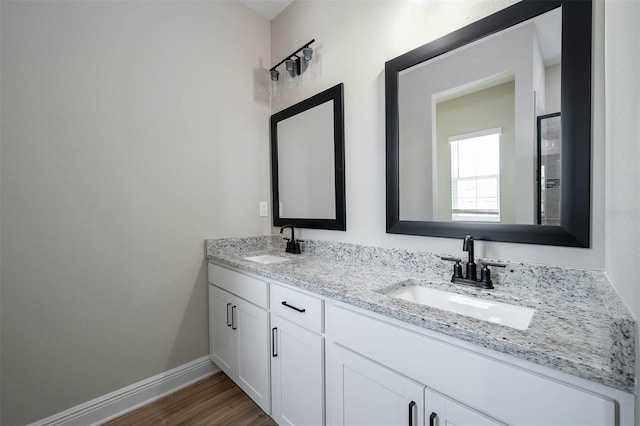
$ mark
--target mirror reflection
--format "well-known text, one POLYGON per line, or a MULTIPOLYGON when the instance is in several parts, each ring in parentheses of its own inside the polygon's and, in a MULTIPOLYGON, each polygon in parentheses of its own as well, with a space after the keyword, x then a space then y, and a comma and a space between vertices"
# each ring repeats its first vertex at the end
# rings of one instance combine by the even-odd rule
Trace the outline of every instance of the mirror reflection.
POLYGON ((302 218, 335 219, 335 179, 333 173, 327 173, 334 166, 333 113, 333 101, 329 101, 277 123, 278 143, 278 162, 279 214, 281 218, 302 218))
POLYGON ((401 71, 398 76, 399 188, 399 219, 409 221, 491 222, 495 223, 560 225, 560 165, 559 118, 561 99, 561 55, 562 11, 560 7, 529 20, 401 71), (555 123, 540 118, 555 115, 555 123), (555 133, 556 141, 548 141, 555 133))
POLYGON ((343 84, 339 84, 273 115, 271 119, 271 154, 272 166, 273 224, 279 226, 290 224, 296 227, 341 230, 346 230, 344 163, 343 84))
POLYGON ((538 165, 537 176, 539 176, 538 213, 537 224, 557 226, 560 225, 561 187, 562 168, 561 163, 561 113, 555 113, 538 117, 538 165))

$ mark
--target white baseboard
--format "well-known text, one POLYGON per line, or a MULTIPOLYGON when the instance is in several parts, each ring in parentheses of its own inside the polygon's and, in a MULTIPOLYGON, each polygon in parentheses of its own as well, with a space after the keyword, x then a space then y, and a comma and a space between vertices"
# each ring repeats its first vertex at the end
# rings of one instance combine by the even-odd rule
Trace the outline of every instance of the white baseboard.
POLYGON ((55 425, 74 426, 99 425, 176 391, 220 371, 218 367, 210 361, 209 357, 205 356, 168 371, 159 374, 97 398, 59 413, 33 423, 29 426, 51 426, 55 425))

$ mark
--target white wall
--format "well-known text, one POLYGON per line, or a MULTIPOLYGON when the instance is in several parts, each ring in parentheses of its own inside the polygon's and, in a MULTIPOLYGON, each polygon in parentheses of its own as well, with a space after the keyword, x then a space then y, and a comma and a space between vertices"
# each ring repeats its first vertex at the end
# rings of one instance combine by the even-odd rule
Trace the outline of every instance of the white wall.
MULTIPOLYGON (((627 306, 637 319, 640 312, 640 172, 640 83, 637 78, 640 73, 640 30, 637 24, 640 19, 640 3, 633 1, 617 1, 606 2, 604 6, 606 82, 606 230, 606 273, 627 306)), ((637 345, 636 354, 636 378, 640 377, 640 363, 637 356, 640 349, 637 345)), ((640 403, 636 399, 636 425, 640 425, 640 403)), ((637 327, 636 342, 640 344, 640 328, 637 327)))
MULTIPOLYGON (((640 86, 638 79, 640 72, 640 34, 637 23, 640 18, 640 6, 637 2, 625 1, 613 1, 605 3, 606 47, 606 133, 607 137, 606 152, 606 225, 607 229, 606 260, 607 274, 625 299, 638 300, 638 291, 640 276, 640 175, 639 171, 640 157, 640 86)), ((639 311, 637 304, 629 304, 630 309, 637 315, 639 311)))
POLYGON ((560 96, 561 92, 561 64, 557 64, 548 67, 545 69, 546 73, 545 78, 545 113, 549 114, 559 112, 561 111, 560 104, 561 100, 560 96))
MULTIPOLYGON (((330 2, 315 1, 295 2, 272 22, 272 63, 276 63, 286 55, 312 38, 317 40, 312 47, 319 51, 322 71, 318 79, 295 92, 273 99, 272 113, 280 110, 340 82, 344 82, 345 100, 346 190, 347 232, 304 229, 301 233, 303 238, 335 240, 382 246, 461 254, 462 242, 455 239, 436 238, 385 234, 385 169, 384 62, 514 3, 508 0, 484 1, 462 0, 417 2, 412 1, 330 2)), ((582 249, 521 244, 477 242, 476 253, 483 257, 601 269, 604 265, 604 170, 603 97, 596 97, 594 108, 593 171, 592 196, 592 249, 582 249)), ((602 60, 596 57, 594 88, 596 94, 602 94, 602 60)))
POLYGON ((236 2, 133 2, 3 1, 1 26, 2 148, 1 158, 2 414, 6 425, 34 421, 208 354, 205 238, 269 233, 269 218, 258 218, 258 202, 269 198, 268 118, 270 113, 264 74, 270 59, 270 23, 236 2))

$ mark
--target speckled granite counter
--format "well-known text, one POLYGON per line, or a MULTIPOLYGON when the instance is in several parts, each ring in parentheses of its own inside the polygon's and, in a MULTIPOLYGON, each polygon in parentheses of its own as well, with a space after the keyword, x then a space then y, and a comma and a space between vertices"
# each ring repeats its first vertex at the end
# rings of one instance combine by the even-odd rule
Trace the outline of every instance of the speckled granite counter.
POLYGON ((269 279, 292 285, 314 293, 469 342, 628 392, 633 392, 635 371, 635 323, 601 271, 596 271, 516 263, 509 264, 503 271, 495 267, 492 272, 495 290, 479 289, 448 283, 452 265, 434 254, 320 241, 304 242, 302 255, 284 254, 283 240, 278 236, 207 240, 207 256, 210 262, 261 275, 269 279), (402 285, 407 279, 417 279, 430 287, 536 309, 528 330, 522 331, 386 296, 387 292, 402 285), (292 261, 265 265, 249 261, 243 258, 267 253, 292 258, 292 261))

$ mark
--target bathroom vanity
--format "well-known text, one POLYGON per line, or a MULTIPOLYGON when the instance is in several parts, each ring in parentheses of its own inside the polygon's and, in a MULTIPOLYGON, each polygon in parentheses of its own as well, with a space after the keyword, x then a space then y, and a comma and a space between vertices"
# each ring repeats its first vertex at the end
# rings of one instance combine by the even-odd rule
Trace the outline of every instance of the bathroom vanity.
POLYGON ((285 253, 279 237, 208 240, 211 359, 280 424, 339 424, 476 425, 480 424, 581 425, 631 425, 634 421, 635 324, 601 272, 510 263, 504 271, 494 274, 495 289, 489 290, 461 286, 448 283, 451 265, 432 254, 308 240, 301 255, 285 253), (523 330, 496 323, 500 318, 476 319, 472 310, 463 315, 394 296, 407 284, 442 291, 461 298, 463 304, 496 302, 534 310, 529 325, 523 330))
POLYGON ((211 304, 211 358, 280 424, 393 425, 634 425, 635 347, 636 325, 601 271, 521 264, 482 270, 477 281, 471 234, 483 240, 577 247, 591 246, 591 91, 592 1, 528 1, 517 3, 390 60, 385 63, 386 233, 463 238, 470 257, 464 277, 458 253, 422 253, 307 240, 300 254, 292 226, 344 230, 344 127, 341 85, 273 115, 271 124, 274 224, 292 228, 291 239, 286 251, 279 236, 210 240, 207 245, 211 304), (334 163, 327 161, 317 190, 297 184, 305 170, 290 173, 290 164, 306 167, 305 157, 291 161, 288 145, 305 146, 307 133, 328 135, 302 151, 316 161, 334 148, 334 163), (553 133, 563 141, 554 151, 554 174, 543 168, 540 120, 551 115, 560 117, 553 133), (541 189, 558 192, 561 217, 543 225, 540 212, 552 210, 541 189), (309 196, 329 211, 297 212, 309 196), (322 118, 301 126, 302 119, 308 115, 322 118), (482 288, 451 283, 452 271, 455 283, 482 284, 482 288))

